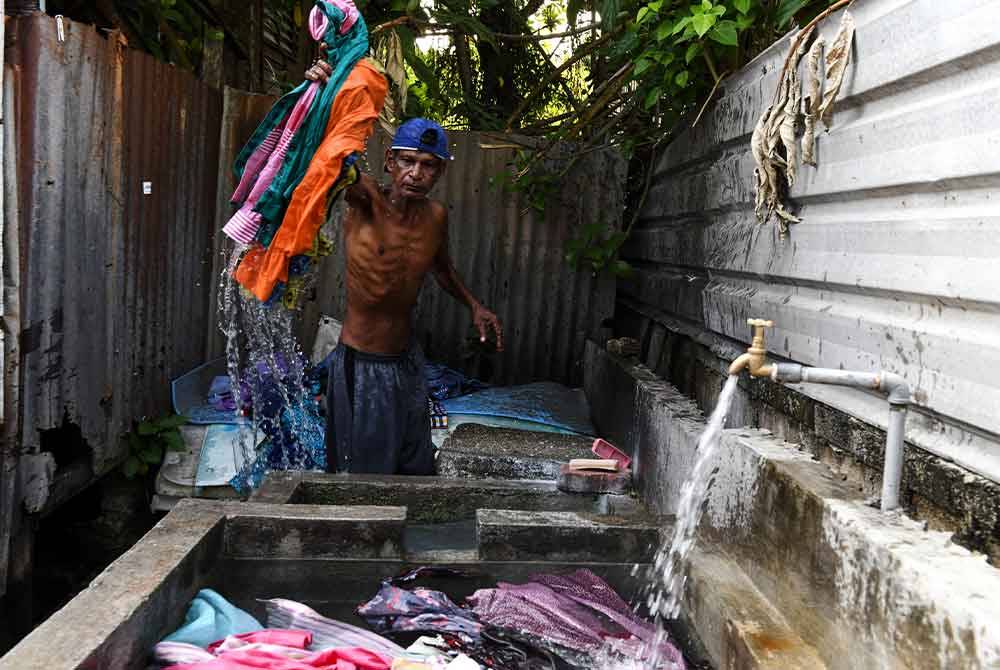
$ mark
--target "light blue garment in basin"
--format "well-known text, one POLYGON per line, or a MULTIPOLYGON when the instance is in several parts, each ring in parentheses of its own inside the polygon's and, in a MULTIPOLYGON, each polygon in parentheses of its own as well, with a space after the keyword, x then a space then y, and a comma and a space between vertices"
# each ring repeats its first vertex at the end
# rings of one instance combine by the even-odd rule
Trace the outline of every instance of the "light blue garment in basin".
POLYGON ((166 637, 164 641, 189 643, 204 648, 216 641, 221 640, 230 635, 235 635, 262 630, 263 626, 251 615, 235 607, 219 594, 212 589, 201 589, 191 602, 183 624, 177 631, 166 637))

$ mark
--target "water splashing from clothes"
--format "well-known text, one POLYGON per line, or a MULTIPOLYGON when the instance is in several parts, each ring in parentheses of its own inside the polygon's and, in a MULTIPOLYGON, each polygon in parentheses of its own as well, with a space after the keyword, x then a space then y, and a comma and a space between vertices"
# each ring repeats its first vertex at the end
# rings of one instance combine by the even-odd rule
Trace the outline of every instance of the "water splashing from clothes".
POLYGON ((226 250, 226 267, 220 279, 219 304, 221 329, 226 339, 227 369, 239 412, 246 417, 240 428, 234 455, 237 462, 244 464, 231 483, 242 494, 258 486, 267 470, 325 470, 324 424, 316 398, 321 380, 309 369, 294 331, 295 313, 279 304, 271 305, 262 303, 241 288, 234 278, 234 271, 247 247, 238 243, 226 250))

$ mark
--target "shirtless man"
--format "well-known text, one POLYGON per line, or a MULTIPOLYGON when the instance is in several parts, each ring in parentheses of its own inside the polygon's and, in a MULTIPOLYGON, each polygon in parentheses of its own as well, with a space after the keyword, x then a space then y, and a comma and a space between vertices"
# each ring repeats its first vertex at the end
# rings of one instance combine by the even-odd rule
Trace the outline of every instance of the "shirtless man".
MULTIPOLYGON (((421 475, 434 474, 434 456, 431 438, 423 355, 412 335, 411 313, 427 273, 432 272, 441 287, 469 308, 482 342, 490 331, 495 332, 498 350, 502 350, 501 324, 495 315, 480 304, 462 282, 449 255, 447 208, 427 197, 451 158, 445 134, 440 125, 425 119, 413 119, 400 126, 385 157, 384 169, 391 177, 391 184, 384 188, 366 174, 344 194, 348 205, 343 227, 346 262, 347 311, 340 342, 331 357, 328 390, 326 445, 329 471, 421 475)), ((313 67, 310 78, 323 78, 313 67)))

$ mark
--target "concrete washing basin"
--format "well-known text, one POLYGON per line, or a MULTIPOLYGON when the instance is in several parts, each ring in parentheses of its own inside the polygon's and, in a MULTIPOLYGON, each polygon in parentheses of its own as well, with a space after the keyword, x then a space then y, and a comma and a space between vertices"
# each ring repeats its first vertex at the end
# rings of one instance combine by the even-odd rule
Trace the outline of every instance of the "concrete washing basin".
POLYGON ((573 496, 558 492, 550 482, 478 481, 432 477, 416 478, 281 473, 271 476, 250 502, 187 500, 180 502, 164 519, 75 598, 0 660, 0 670, 144 668, 149 647, 180 624, 189 601, 200 588, 212 587, 239 606, 262 618, 265 614, 257 598, 282 597, 302 601, 326 615, 356 623, 353 608, 373 595, 381 580, 422 564, 448 565, 472 575, 440 585, 457 599, 500 581, 524 581, 537 572, 562 572, 587 566, 628 599, 637 591, 633 567, 649 559, 659 540, 660 523, 629 497, 573 496))

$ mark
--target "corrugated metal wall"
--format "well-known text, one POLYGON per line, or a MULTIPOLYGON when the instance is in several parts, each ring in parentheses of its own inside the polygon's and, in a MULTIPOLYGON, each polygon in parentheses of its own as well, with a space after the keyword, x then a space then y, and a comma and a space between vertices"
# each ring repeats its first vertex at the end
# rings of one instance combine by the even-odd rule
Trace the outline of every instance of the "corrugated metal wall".
MULTIPOLYGON (((614 309, 614 280, 569 268, 564 259, 565 245, 580 225, 599 220, 613 226, 620 225, 623 200, 624 162, 617 153, 594 153, 583 159, 566 180, 561 194, 543 220, 530 213, 521 197, 489 184, 513 158, 514 149, 484 149, 479 145, 510 141, 474 132, 450 132, 454 160, 432 194, 449 209, 450 251, 459 272, 474 295, 497 314, 504 326, 505 352, 499 355, 474 355, 471 319, 468 310, 436 286, 425 286, 417 311, 417 333, 429 357, 478 375, 491 376, 496 383, 517 383, 545 379, 581 384, 583 348, 587 336, 597 336, 603 321, 611 317, 614 309)), ((320 313, 344 317, 344 260, 338 244, 337 253, 323 262, 316 300, 305 310, 304 327, 308 346, 320 313)), ((382 160, 389 139, 381 130, 370 141, 365 163, 367 171, 378 178, 383 177, 382 160)))
MULTIPOLYGON (((627 257, 640 267, 637 280, 620 285, 624 306, 656 313, 662 322, 683 325, 721 351, 731 344, 748 342, 747 317, 766 317, 776 322, 767 347, 780 357, 812 365, 863 370, 884 369, 904 374, 915 390, 916 410, 908 425, 907 439, 931 452, 1000 482, 1000 145, 1000 31, 1000 3, 988 0, 872 0, 852 6, 858 27, 852 58, 830 131, 817 139, 818 168, 803 167, 791 195, 803 220, 782 242, 773 223, 759 227, 753 213, 753 163, 748 138, 764 105, 770 101, 789 42, 785 38, 733 77, 698 126, 685 132, 664 151, 640 225, 627 247, 627 257)), ((813 386, 802 391, 878 426, 885 422, 885 402, 859 393, 813 386)), ((828 45, 840 21, 837 14, 822 25, 828 45)))
POLYGON ((193 76, 136 51, 124 50, 113 35, 103 38, 93 27, 65 22, 66 41, 58 42, 53 18, 36 14, 8 23, 8 54, 14 61, 18 185, 20 213, 17 225, 20 248, 20 371, 19 444, 25 455, 39 451, 41 433, 67 422, 77 424, 91 450, 94 475, 107 471, 123 455, 119 439, 135 418, 169 412, 169 379, 203 362, 208 321, 207 288, 209 284, 222 94, 196 81, 193 76))

